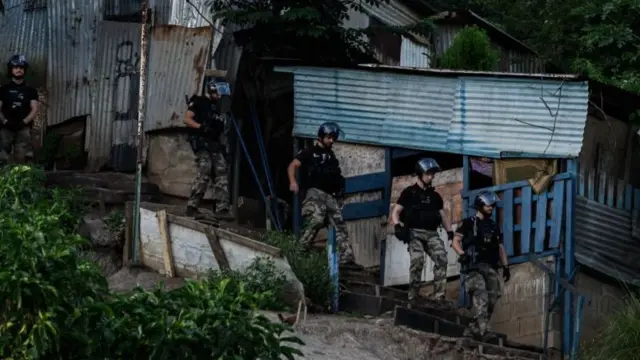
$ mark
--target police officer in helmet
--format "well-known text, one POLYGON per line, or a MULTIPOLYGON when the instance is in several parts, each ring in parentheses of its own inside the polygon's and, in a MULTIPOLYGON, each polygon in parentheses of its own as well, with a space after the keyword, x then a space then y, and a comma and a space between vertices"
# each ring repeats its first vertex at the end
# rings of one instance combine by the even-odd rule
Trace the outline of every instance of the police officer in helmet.
POLYGON ((499 199, 495 193, 488 191, 483 191, 477 195, 474 201, 476 211, 475 215, 463 220, 461 227, 456 230, 452 246, 455 252, 460 256, 461 272, 466 274, 465 283, 466 291, 471 297, 471 303, 474 313, 474 319, 465 332, 465 336, 480 338, 486 338, 488 323, 498 300, 501 296, 503 287, 498 269, 503 268, 502 275, 505 283, 510 279, 510 274, 506 252, 502 244, 500 229, 491 217, 499 199))
POLYGON ((289 165, 287 169, 291 192, 297 193, 300 188, 295 176, 297 168, 301 169, 301 182, 306 192, 302 205, 302 215, 305 221, 306 225, 300 240, 305 245, 309 245, 316 235, 319 229, 329 224, 334 226, 336 231, 336 245, 340 253, 340 263, 345 264, 354 264, 355 261, 351 244, 349 242, 345 221, 342 216, 342 210, 338 200, 343 194, 345 186, 345 179, 342 175, 339 163, 332 149, 333 144, 338 140, 341 130, 336 122, 326 122, 319 127, 316 139, 313 146, 300 151, 289 165))
POLYGON ((214 195, 215 203, 214 211, 219 216, 230 217, 230 204, 228 186, 228 161, 227 157, 228 151, 228 130, 226 117, 219 109, 219 101, 223 95, 230 95, 229 84, 223 79, 212 79, 206 83, 204 96, 195 95, 189 100, 188 109, 184 122, 189 129, 189 141, 195 156, 197 171, 192 187, 186 210, 186 216, 196 217, 200 215, 198 207, 204 196, 213 174, 214 195))
POLYGON ((452 234, 450 225, 444 214, 442 197, 437 193, 432 185, 433 177, 442 169, 433 158, 423 158, 415 164, 415 173, 418 179, 416 183, 403 190, 397 202, 392 209, 391 221, 395 228, 396 237, 407 244, 411 259, 410 268, 410 284, 409 299, 413 300, 418 296, 424 264, 425 254, 431 257, 434 263, 434 299, 441 301, 445 299, 447 262, 447 255, 444 244, 437 231, 442 225, 451 238, 452 234))
POLYGON ((31 134, 31 128, 37 112, 38 106, 38 94, 36 89, 27 85, 24 78, 29 66, 26 58, 22 55, 13 55, 7 64, 8 77, 12 80, 0 88, 0 140, 2 148, 0 148, 0 162, 4 162, 8 160, 8 155, 13 149, 13 154, 16 161, 20 163, 33 156, 33 152, 31 134))

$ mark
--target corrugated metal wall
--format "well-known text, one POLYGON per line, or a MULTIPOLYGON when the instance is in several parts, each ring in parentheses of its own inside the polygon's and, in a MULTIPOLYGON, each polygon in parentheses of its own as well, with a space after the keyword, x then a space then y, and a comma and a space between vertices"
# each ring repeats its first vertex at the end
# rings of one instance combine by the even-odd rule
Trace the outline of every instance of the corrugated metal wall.
POLYGON ((95 78, 94 72, 97 34, 96 33, 97 23, 101 20, 102 8, 102 1, 58 0, 51 0, 48 4, 47 13, 50 32, 48 69, 47 73, 48 107, 48 124, 53 125, 61 123, 73 117, 90 114, 92 105, 93 85, 95 78))
POLYGON ((617 279, 636 285, 640 285, 640 248, 637 241, 632 238, 632 227, 631 212, 607 206, 578 195, 576 203, 576 259, 580 263, 617 279))
POLYGON ((48 50, 48 39, 49 35, 47 19, 47 12, 46 8, 37 9, 25 12, 25 0, 4 0, 5 14, 0 16, 0 58, 4 63, 12 55, 18 53, 24 54, 29 62, 35 65, 42 66, 43 73, 46 70, 46 65, 48 50))
POLYGON ((242 48, 237 46, 234 39, 233 34, 236 31, 240 28, 234 24, 228 24, 224 28, 223 34, 218 45, 215 49, 214 56, 212 64, 212 68, 219 69, 227 71, 227 79, 232 86, 235 86, 235 83, 239 67, 242 54, 242 48))
POLYGON ((509 151, 510 156, 529 157, 533 154, 546 154, 550 156, 566 157, 577 156, 580 152, 587 112, 588 86, 584 81, 539 80, 532 78, 437 76, 437 71, 426 71, 414 74, 346 69, 299 67, 280 67, 277 71, 294 72, 294 101, 295 113, 294 136, 314 137, 317 127, 324 121, 338 121, 344 129, 346 141, 435 151, 454 152, 480 156, 498 157, 509 151))
POLYGON ((210 19, 211 17, 207 0, 190 0, 191 6, 187 1, 175 0, 171 0, 171 14, 169 20, 169 24, 190 27, 196 27, 211 26, 198 12, 210 19))
POLYGON ((183 121, 186 112, 185 95, 191 95, 200 91, 211 38, 211 31, 210 27, 191 28, 171 26, 156 26, 152 31, 150 37, 149 72, 147 97, 153 101, 153 105, 147 107, 145 131, 149 131, 184 126, 183 121))
POLYGON ((422 44, 416 42, 408 38, 403 36, 402 40, 400 62, 400 66, 410 67, 429 68, 430 66, 430 60, 429 56, 430 52, 428 47, 422 44))
MULTIPOLYGON (((91 114, 91 120, 87 123, 86 144, 89 160, 88 168, 97 169, 111 161, 111 165, 117 170, 129 170, 134 165, 135 157, 135 134, 138 106, 139 76, 140 46, 140 24, 136 23, 110 22, 104 21, 98 25, 96 69, 96 83, 94 87, 94 99, 91 114)), ((150 107, 156 106, 156 102, 152 101, 150 107)))
POLYGON ((454 116, 447 141, 449 149, 459 153, 495 156, 504 153, 544 154, 560 157, 577 157, 581 149, 587 115, 589 90, 586 82, 567 82, 529 78, 507 78, 459 77, 457 83, 457 90, 454 116))

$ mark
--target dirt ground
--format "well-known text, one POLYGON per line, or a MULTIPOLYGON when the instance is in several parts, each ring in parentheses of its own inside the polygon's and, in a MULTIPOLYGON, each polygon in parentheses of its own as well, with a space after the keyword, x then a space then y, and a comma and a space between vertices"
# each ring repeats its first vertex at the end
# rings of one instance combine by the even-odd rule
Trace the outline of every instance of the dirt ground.
MULTIPOLYGON (((476 349, 471 348, 462 340, 413 330, 403 327, 394 326, 391 314, 377 318, 308 314, 305 322, 301 322, 295 326, 295 333, 306 345, 298 347, 305 355, 299 359, 316 360, 452 360, 489 359, 520 359, 516 356, 478 354, 476 349)), ((143 269, 130 269, 125 267, 107 279, 113 291, 127 291, 138 285, 148 289, 153 287, 160 281, 164 281, 167 288, 172 289, 182 286, 183 280, 178 278, 168 279, 157 273, 143 269)), ((274 321, 279 321, 277 313, 263 312, 266 316, 274 321)))

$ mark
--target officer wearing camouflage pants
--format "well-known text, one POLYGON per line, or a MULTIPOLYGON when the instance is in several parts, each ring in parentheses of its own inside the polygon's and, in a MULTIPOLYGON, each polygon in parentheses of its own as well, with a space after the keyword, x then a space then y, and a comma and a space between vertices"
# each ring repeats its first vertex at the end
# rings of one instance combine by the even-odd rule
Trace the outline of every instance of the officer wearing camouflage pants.
POLYGON ((503 268, 502 275, 506 283, 510 278, 510 274, 506 252, 502 244, 499 227, 491 218, 492 213, 499 199, 495 193, 486 191, 478 194, 474 201, 476 212, 474 216, 463 220, 461 227, 456 231, 452 245, 454 250, 460 256, 461 272, 466 275, 464 284, 467 292, 471 297, 471 303, 475 318, 465 331, 465 336, 486 340, 488 336, 488 323, 498 301, 501 296, 503 287, 498 269, 503 268))
POLYGON ((352 247, 349 241, 345 222, 342 216, 342 209, 337 199, 343 196, 345 184, 345 179, 342 175, 339 163, 332 149, 332 145, 338 139, 340 131, 338 124, 330 122, 321 125, 317 134, 317 139, 312 147, 301 150, 290 164, 287 171, 290 184, 290 190, 295 193, 299 192, 299 187, 296 177, 296 169, 301 169, 301 182, 307 192, 302 205, 302 215, 306 223, 306 226, 300 240, 302 244, 309 245, 316 235, 319 229, 329 224, 335 227, 336 233, 336 245, 340 253, 340 263, 353 265, 355 261, 352 247))
POLYGON ((31 135, 31 131, 38 107, 38 94, 36 89, 27 85, 24 78, 29 65, 23 55, 14 55, 7 64, 7 74, 11 81, 0 88, 0 164, 9 161, 9 153, 12 153, 16 162, 21 163, 25 162, 33 156, 33 152, 31 135))
POLYGON ((425 252, 434 262, 434 290, 433 298, 440 301, 445 300, 447 261, 447 255, 445 246, 438 233, 438 228, 442 225, 448 233, 450 240, 452 236, 451 227, 443 211, 443 199, 433 188, 432 183, 435 173, 440 172, 440 167, 434 159, 424 157, 415 164, 415 172, 418 178, 415 184, 404 189, 392 210, 391 221, 395 228, 396 237, 407 244, 411 259, 410 264, 410 283, 409 300, 413 300, 418 296, 425 259, 425 252))
POLYGON ((224 80, 216 79, 207 82, 205 96, 195 96, 190 99, 189 106, 185 119, 185 123, 190 130, 189 141, 195 156, 197 174, 192 186, 191 193, 187 204, 186 215, 192 217, 201 216, 198 207, 204 196, 213 174, 215 206, 214 210, 217 216, 230 216, 230 204, 228 186, 227 134, 228 122, 225 115, 221 114, 217 107, 217 103, 223 95, 229 95, 229 86, 224 80))

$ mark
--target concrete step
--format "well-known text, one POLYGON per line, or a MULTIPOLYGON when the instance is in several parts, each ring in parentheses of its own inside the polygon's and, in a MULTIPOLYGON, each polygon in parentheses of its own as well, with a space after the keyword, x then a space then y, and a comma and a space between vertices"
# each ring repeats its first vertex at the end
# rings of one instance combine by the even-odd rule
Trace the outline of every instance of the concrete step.
POLYGON ((411 309, 404 307, 398 306, 395 308, 394 321, 395 326, 405 326, 412 329, 426 332, 439 334, 447 337, 460 338, 460 343, 463 348, 468 348, 470 347, 478 349, 480 353, 487 355, 497 355, 509 358, 534 359, 542 359, 543 355, 541 349, 508 342, 506 334, 492 333, 492 339, 485 341, 479 341, 462 337, 466 326, 461 324, 450 321, 434 315, 411 309))

